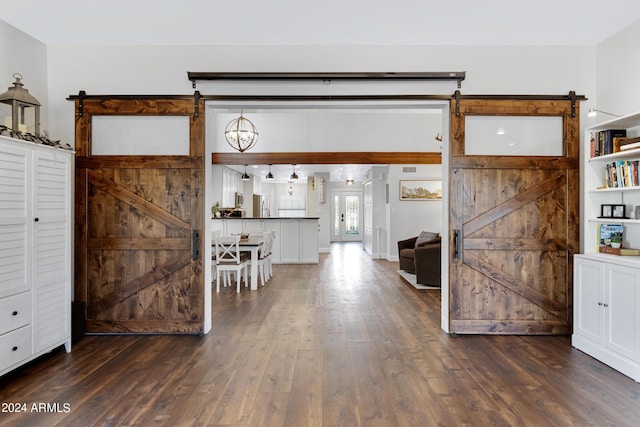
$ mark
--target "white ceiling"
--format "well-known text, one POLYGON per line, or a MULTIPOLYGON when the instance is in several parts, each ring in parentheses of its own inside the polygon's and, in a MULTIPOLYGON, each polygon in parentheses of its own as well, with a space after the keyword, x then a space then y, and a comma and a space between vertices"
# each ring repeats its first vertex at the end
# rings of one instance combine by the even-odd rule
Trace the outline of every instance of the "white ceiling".
MULTIPOLYGON (((595 45, 640 19, 640 0, 548 0, 528 1, 506 0, 306 0, 254 0, 232 1, 209 0, 49 0, 0 0, 0 19, 48 45, 585 45, 595 45)), ((303 176, 330 170, 332 179, 337 181, 349 177, 360 178, 369 165, 299 165, 297 171, 303 176), (335 178, 341 172, 345 177, 335 178)), ((274 172, 278 177, 290 175, 291 165, 274 166, 274 172)), ((267 174, 268 165, 250 169, 248 173, 267 174)))
POLYGON ((0 0, 0 18, 44 43, 52 45, 360 45, 594 45, 640 19, 640 0, 548 0, 528 1, 506 0, 292 0, 249 0, 237 1, 201 0, 0 0))

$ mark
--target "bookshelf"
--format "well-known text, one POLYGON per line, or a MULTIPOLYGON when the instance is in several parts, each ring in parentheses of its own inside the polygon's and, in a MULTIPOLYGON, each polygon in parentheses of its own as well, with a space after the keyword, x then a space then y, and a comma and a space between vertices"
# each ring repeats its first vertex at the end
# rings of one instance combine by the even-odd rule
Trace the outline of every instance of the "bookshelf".
MULTIPOLYGON (((583 253, 596 256, 605 255, 598 252, 597 239, 597 224, 624 224, 624 239, 621 246, 629 248, 640 248, 640 218, 634 218, 635 207, 640 205, 640 171, 638 167, 640 163, 640 148, 636 148, 593 157, 591 143, 592 137, 598 138, 601 131, 625 129, 627 138, 634 138, 640 136, 640 112, 632 114, 603 122, 584 129, 583 160, 583 191, 582 196, 583 204, 582 221, 583 233, 583 253), (600 218, 602 204, 626 205, 626 218, 600 218), (616 172, 613 176, 618 178, 615 183, 611 183, 612 169, 616 172), (621 172, 623 179, 619 180, 621 172)), ((628 259, 629 264, 637 265, 638 259, 628 259)), ((621 257, 625 258, 638 258, 636 257, 621 257)))
MULTIPOLYGON (((621 256, 599 252, 598 227, 610 224, 622 224, 624 232, 622 248, 640 248, 640 215, 634 215, 635 207, 640 205, 640 179, 618 182, 618 186, 606 185, 605 178, 612 176, 605 172, 608 165, 629 164, 640 160, 640 147, 594 157, 592 157, 591 136, 605 130, 625 130, 627 139, 640 136, 640 112, 606 121, 584 130, 584 143, 581 149, 581 172, 582 182, 581 199, 582 237, 583 254, 574 255, 573 306, 573 326, 572 345, 640 383, 640 256, 621 256), (627 218, 601 218, 603 205, 624 205, 627 218)), ((628 173, 635 174, 631 168, 628 173)))

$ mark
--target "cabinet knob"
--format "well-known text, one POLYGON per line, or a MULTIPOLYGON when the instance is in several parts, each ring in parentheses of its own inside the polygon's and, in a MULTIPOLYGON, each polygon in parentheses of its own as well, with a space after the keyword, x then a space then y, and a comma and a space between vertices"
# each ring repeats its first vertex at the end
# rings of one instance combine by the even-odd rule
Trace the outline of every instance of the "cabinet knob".
POLYGON ((602 302, 598 302, 598 305, 601 306, 604 304, 602 302))
POLYGON ((13 352, 14 350, 14 352, 18 350, 18 346, 14 346, 12 349, 13 352))
POLYGON ((18 311, 13 311, 12 314, 13 316, 17 316, 18 315, 18 311))
POLYGON ((37 217, 33 219, 35 220, 33 221, 38 222, 39 220, 39 218, 37 217))
POLYGON ((608 307, 609 305, 605 303, 603 305, 604 307, 608 307))

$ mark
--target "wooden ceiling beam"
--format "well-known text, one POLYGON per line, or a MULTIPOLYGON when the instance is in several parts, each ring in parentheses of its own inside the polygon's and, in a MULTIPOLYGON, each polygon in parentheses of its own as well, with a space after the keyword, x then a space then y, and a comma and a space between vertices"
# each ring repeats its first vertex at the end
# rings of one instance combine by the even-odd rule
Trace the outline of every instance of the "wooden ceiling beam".
POLYGON ((263 153, 248 153, 212 153, 212 164, 240 165, 257 164, 442 164, 442 154, 438 152, 285 152, 263 153))

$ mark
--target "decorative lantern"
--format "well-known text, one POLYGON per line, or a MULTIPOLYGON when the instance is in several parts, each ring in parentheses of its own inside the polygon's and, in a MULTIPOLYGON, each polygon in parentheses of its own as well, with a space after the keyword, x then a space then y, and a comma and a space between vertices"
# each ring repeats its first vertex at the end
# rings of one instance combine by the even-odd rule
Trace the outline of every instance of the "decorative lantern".
POLYGON ((39 136, 40 134, 40 102, 27 91, 21 81, 23 76, 18 73, 14 73, 15 82, 13 87, 9 87, 7 91, 0 95, 0 103, 10 105, 11 107, 11 123, 6 116, 4 125, 11 128, 14 132, 18 131, 24 133, 31 132, 39 136))

